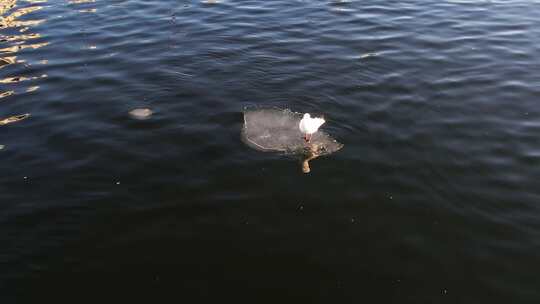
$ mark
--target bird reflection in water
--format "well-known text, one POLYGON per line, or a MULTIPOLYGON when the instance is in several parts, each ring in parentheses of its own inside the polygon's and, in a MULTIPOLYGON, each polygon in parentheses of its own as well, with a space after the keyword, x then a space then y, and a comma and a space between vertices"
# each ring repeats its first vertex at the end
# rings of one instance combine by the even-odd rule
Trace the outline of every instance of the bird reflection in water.
POLYGON ((311 169, 310 168, 309 161, 310 161, 318 157, 327 153, 325 146, 320 143, 316 143, 310 142, 306 144, 302 156, 303 156, 302 161, 302 169, 303 173, 310 173, 311 169))

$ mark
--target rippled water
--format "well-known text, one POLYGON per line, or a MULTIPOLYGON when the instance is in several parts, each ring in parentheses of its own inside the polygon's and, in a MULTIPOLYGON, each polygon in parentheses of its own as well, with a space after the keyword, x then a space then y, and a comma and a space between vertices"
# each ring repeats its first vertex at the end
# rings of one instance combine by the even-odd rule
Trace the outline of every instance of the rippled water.
POLYGON ((189 298, 225 300, 327 302, 349 300, 382 303, 538 303, 540 299, 540 98, 540 1, 284 1, 0 0, 0 273, 0 296, 8 302, 20 300, 112 298, 189 298), (312 173, 303 175, 297 160, 251 150, 239 140, 244 106, 275 106, 301 112, 323 113, 327 119, 324 130, 346 145, 339 153, 312 161, 312 173), (135 119, 130 110, 147 107, 153 114, 145 120, 135 119))

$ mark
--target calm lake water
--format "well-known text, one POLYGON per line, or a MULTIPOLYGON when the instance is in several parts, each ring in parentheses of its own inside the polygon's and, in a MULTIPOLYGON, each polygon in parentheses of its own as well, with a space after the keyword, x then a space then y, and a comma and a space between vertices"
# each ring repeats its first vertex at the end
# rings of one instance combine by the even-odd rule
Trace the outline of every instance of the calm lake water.
POLYGON ((2 303, 55 299, 77 303, 91 299, 170 299, 190 301, 228 300, 257 302, 442 303, 540 303, 540 1, 374 1, 289 1, 0 0, 0 256, 0 297, 2 303), (247 106, 271 106, 326 115, 324 130, 346 145, 340 152, 311 161, 311 174, 303 174, 297 159, 252 150, 241 142, 242 109, 247 106), (128 115, 135 108, 150 108, 154 114, 144 121, 128 115))

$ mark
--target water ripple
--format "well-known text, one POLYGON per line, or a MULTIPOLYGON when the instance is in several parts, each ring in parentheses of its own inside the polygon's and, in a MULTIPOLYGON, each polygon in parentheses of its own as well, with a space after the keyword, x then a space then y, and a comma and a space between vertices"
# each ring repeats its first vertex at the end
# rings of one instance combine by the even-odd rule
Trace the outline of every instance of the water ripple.
MULTIPOLYGON (((117 271, 120 285, 139 267, 148 267, 148 274, 160 272, 145 260, 159 253, 175 252, 171 257, 157 257, 165 269, 182 261, 201 266, 214 259, 223 267, 245 265, 232 258, 260 254, 269 265, 287 265, 275 278, 261 281, 273 286, 298 265, 288 260, 295 256, 340 278, 323 279, 303 273, 294 280, 315 287, 323 281, 328 294, 356 295, 361 285, 392 303, 398 297, 414 303, 460 302, 475 303, 524 301, 534 303, 540 298, 534 272, 539 237, 540 113, 538 103, 540 76, 540 7, 538 1, 295 1, 93 1, 85 0, 49 1, 0 0, 0 172, 0 240, 3 245, 0 260, 10 267, 0 274, 0 280, 24 282, 34 275, 46 282, 62 287, 66 279, 48 280, 47 268, 65 278, 94 271, 106 282, 99 264, 117 271), (241 111, 247 105, 275 106, 301 112, 324 113, 328 122, 322 127, 346 145, 343 150, 313 164, 317 169, 307 178, 299 172, 297 160, 248 150, 240 141, 241 111), (129 270, 114 267, 128 264, 125 257, 132 258, 129 270), (186 257, 185 248, 194 248, 195 255, 186 257), (209 251, 208 260, 199 256, 209 251)), ((185 266, 170 276, 181 282, 210 282, 221 275, 211 269, 187 271, 185 266)), ((261 275, 234 270, 232 282, 246 282, 240 275, 261 279, 261 275)), ((318 299, 317 289, 299 286, 292 293, 303 292, 318 299)))

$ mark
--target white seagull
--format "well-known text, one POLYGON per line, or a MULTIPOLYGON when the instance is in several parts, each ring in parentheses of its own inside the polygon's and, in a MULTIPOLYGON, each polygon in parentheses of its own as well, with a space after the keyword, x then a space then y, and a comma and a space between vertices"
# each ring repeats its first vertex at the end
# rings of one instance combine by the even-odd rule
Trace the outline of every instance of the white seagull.
POLYGON ((306 142, 310 142, 312 134, 314 134, 318 130, 321 125, 325 123, 325 122, 324 118, 311 118, 310 114, 309 113, 305 113, 299 124, 299 128, 302 133, 304 134, 304 138, 306 142))

